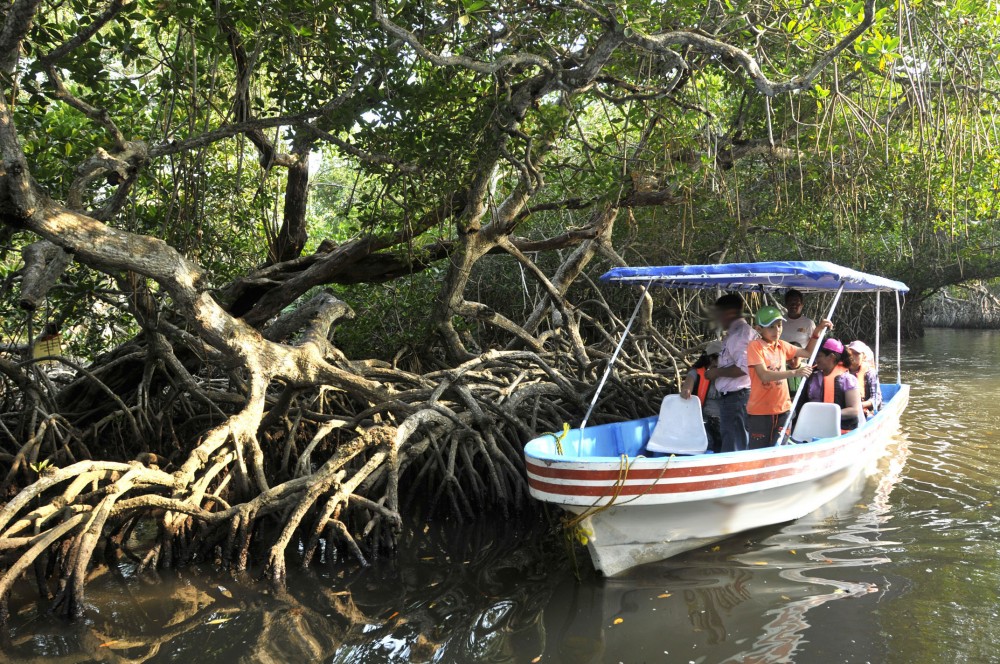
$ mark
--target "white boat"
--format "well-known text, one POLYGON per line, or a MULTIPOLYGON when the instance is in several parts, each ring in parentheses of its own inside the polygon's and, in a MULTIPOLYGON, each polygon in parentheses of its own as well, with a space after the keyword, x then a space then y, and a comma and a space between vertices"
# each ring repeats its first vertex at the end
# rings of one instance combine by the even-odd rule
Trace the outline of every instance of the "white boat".
MULTIPOLYGON (((771 448, 716 454, 704 451, 704 430, 692 432, 698 453, 653 456, 645 448, 657 426, 674 426, 670 421, 658 424, 658 417, 587 427, 586 422, 562 436, 546 435, 527 442, 525 456, 530 493, 537 499, 558 505, 572 514, 585 537, 596 569, 610 577, 636 566, 658 561, 714 542, 743 531, 798 519, 840 495, 884 448, 883 441, 896 430, 909 398, 909 386, 900 383, 897 352, 897 384, 882 384, 883 408, 872 418, 846 434, 839 434, 839 414, 830 434, 795 443, 806 416, 804 409, 790 440, 771 448)), ((904 284, 823 262, 785 262, 656 268, 619 268, 602 277, 605 281, 664 285, 685 288, 721 288, 759 291, 793 287, 801 290, 837 292, 827 318, 831 318, 842 292, 895 292, 898 318, 899 294, 908 291, 904 284)), ((607 377, 606 372, 591 403, 592 408, 607 377)), ((680 444, 677 451, 691 452, 692 445, 680 444)), ((612 369, 617 351, 607 366, 612 369)), ((792 404, 800 399, 801 387, 792 404)), ((805 404, 829 407, 833 404, 805 404)))

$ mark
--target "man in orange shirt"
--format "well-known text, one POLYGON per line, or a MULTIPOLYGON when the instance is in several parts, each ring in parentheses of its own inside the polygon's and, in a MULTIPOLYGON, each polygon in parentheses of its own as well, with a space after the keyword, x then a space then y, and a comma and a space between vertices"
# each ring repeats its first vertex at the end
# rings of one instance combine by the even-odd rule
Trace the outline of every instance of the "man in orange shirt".
POLYGON ((794 377, 808 377, 812 372, 812 367, 804 364, 790 370, 786 368, 787 361, 796 357, 809 358, 821 330, 832 325, 829 321, 822 321, 812 334, 806 348, 800 348, 780 339, 785 319, 777 308, 768 306, 760 309, 755 316, 755 327, 761 337, 750 342, 747 351, 747 362, 751 383, 747 406, 750 449, 759 449, 774 445, 791 408, 791 401, 787 379, 794 377))

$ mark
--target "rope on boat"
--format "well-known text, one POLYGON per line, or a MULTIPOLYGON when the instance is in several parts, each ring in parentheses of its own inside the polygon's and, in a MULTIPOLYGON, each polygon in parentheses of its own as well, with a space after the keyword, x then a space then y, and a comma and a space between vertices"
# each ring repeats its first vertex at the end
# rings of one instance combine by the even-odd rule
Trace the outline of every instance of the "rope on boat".
MULTIPOLYGON (((625 454, 620 454, 619 476, 612 488, 611 496, 607 503, 601 505, 597 504, 602 500, 603 496, 597 498, 593 504, 581 513, 565 522, 564 526, 567 531, 572 532, 585 520, 602 512, 614 506, 624 506, 647 495, 660 481, 676 456, 672 454, 663 466, 658 477, 646 487, 644 491, 620 503, 617 502, 628 478, 628 474, 633 464, 640 459, 646 457, 638 456, 629 461, 629 457, 625 454)), ((585 534, 581 541, 585 542, 585 534)))
POLYGON ((544 432, 541 436, 551 436, 555 439, 556 451, 559 456, 564 456, 564 450, 562 446, 562 443, 568 435, 571 429, 569 423, 565 422, 563 424, 563 430, 561 434, 557 434, 554 432, 544 432))

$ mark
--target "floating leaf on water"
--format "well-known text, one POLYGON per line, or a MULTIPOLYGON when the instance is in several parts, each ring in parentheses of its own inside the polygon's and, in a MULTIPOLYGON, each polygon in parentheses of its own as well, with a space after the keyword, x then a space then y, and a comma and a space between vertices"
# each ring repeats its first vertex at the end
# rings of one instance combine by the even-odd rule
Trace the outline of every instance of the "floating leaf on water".
POLYGON ((391 620, 399 616, 399 613, 400 612, 396 611, 386 618, 387 621, 391 620))
POLYGON ((764 561, 755 561, 751 564, 761 566, 765 566, 769 564, 768 562, 764 561))
POLYGON ((716 552, 720 551, 721 550, 721 546, 717 545, 713 547, 712 547, 711 551, 716 552))
POLYGON ((231 620, 231 618, 217 618, 204 623, 207 625, 216 625, 220 624, 225 623, 231 620))
POLYGON ((785 595, 781 595, 780 597, 781 599, 786 601, 790 601, 791 598, 789 596, 785 595))
POLYGON ((99 647, 102 648, 107 648, 119 642, 116 640, 111 640, 113 641, 108 641, 100 644, 99 647))
POLYGON ((790 552, 793 556, 794 555, 796 554, 796 550, 792 549, 794 550, 790 550, 790 552))
POLYGON ((613 622, 614 625, 622 624, 624 622, 623 618, 617 617, 619 618, 615 618, 613 622))
POLYGON ((846 592, 845 590, 838 588, 838 589, 833 590, 834 594, 845 594, 846 592))
POLYGON ((673 595, 670 593, 663 593, 657 596, 657 597, 661 599, 670 597, 673 595))
POLYGON ((540 662, 542 658, 541 656, 537 656, 531 660, 531 663, 534 664, 538 664, 538 662, 540 662))

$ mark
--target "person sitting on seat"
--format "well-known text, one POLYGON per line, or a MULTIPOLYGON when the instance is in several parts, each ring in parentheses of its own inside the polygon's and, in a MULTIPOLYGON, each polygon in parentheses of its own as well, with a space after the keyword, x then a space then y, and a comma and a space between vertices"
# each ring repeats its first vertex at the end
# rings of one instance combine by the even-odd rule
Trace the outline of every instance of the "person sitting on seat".
POLYGON ((879 380, 874 364, 874 354, 869 346, 860 340, 856 340, 847 345, 847 350, 850 356, 850 371, 857 379, 862 392, 862 405, 866 418, 870 418, 882 407, 882 398, 879 380))
MULTIPOLYGON (((787 363, 797 358, 808 358, 817 341, 818 335, 811 338, 807 348, 799 348, 788 342, 780 339, 785 319, 777 307, 767 306, 760 309, 755 316, 755 328, 761 337, 748 343, 747 360, 751 382, 750 392, 747 405, 749 436, 749 449, 759 449, 772 446, 776 443, 782 426, 787 419, 791 406, 788 379, 795 377, 806 378, 813 373, 812 367, 805 363, 790 370, 787 363)), ((829 321, 823 321, 818 329, 833 327, 829 321)))
POLYGON ((850 359, 843 344, 837 339, 829 338, 822 345, 816 357, 816 369, 807 380, 804 395, 804 402, 836 403, 841 407, 841 434, 857 428, 862 411, 861 404, 861 394, 857 379, 849 370, 850 359))
POLYGON ((681 398, 688 399, 694 394, 698 396, 701 403, 703 417, 706 431, 709 441, 709 449, 716 453, 721 452, 721 433, 719 395, 712 381, 706 376, 706 372, 709 368, 717 366, 718 357, 722 350, 723 344, 718 340, 713 340, 708 343, 702 355, 695 363, 685 378, 681 386, 680 392, 681 398))

